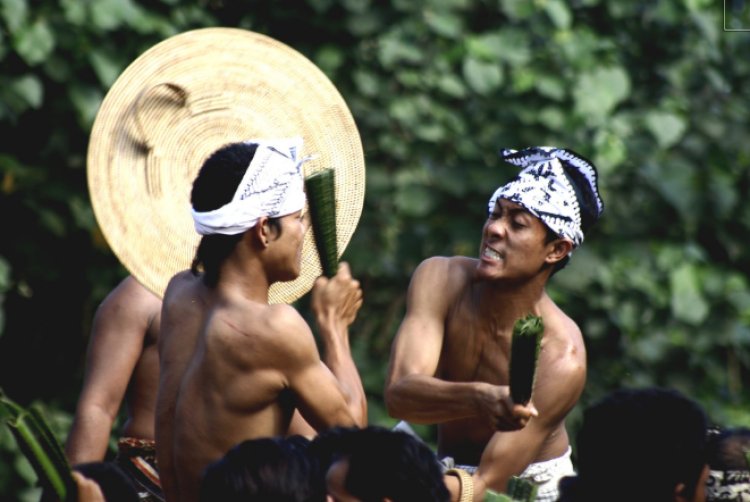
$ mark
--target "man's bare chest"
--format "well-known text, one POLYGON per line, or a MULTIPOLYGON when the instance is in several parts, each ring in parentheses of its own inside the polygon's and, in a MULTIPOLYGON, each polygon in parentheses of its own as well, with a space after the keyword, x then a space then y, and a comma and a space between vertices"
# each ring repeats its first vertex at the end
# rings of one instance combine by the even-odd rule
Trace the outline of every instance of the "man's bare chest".
POLYGON ((468 309, 462 309, 452 313, 445 321, 445 336, 438 370, 442 378, 452 381, 481 381, 499 385, 507 384, 508 368, 508 361, 510 349, 510 332, 502 329, 490 322, 478 318, 477 314, 468 309))

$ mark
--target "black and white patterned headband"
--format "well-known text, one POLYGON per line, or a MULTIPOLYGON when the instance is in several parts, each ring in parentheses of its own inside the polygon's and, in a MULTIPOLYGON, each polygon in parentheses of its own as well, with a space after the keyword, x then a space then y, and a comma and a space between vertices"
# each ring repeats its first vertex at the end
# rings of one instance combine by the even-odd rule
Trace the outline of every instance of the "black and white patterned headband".
POLYGON ((595 199, 597 215, 603 210, 603 205, 598 193, 597 184, 597 172, 593 165, 570 150, 548 147, 532 147, 520 151, 505 149, 500 153, 504 160, 523 169, 513 180, 497 189, 489 201, 489 212, 493 210, 499 197, 518 204, 540 219, 556 234, 571 241, 576 248, 584 241, 579 194, 565 169, 573 169, 579 172, 589 185, 595 199))

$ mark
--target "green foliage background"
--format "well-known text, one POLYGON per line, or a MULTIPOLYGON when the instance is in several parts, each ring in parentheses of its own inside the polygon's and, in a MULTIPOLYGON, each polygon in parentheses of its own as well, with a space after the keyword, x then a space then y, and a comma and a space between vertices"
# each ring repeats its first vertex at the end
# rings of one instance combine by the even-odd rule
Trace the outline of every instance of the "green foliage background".
MULTIPOLYGON (((238 26, 272 36, 311 58, 332 80, 348 102, 360 130, 367 160, 367 193, 360 226, 344 256, 363 285, 366 302, 353 329, 354 350, 369 394, 372 424, 393 425, 382 405, 383 381, 390 343, 404 309, 404 295, 412 270, 423 259, 434 254, 476 254, 488 196, 516 171, 498 161, 499 148, 545 145, 567 146, 592 159, 599 168, 606 214, 566 269, 551 279, 550 294, 580 324, 588 345, 589 371, 587 387, 568 424, 575 432, 583 406, 617 386, 674 386, 703 403, 715 423, 750 425, 750 288, 748 284, 750 208, 745 202, 750 186, 748 126, 750 33, 723 31, 725 14, 722 3, 705 0, 390 0, 301 0, 296 2, 205 0, 0 0, 0 386, 19 403, 41 402, 64 440, 81 383, 83 359, 93 310, 125 272, 102 239, 89 202, 85 160, 89 131, 101 100, 121 71, 147 48, 176 33, 205 26, 238 26)), ((0 493, 22 500, 35 499, 34 477, 5 428, 0 428, 0 493)), ((743 24, 744 2, 727 2, 735 26, 743 24)))

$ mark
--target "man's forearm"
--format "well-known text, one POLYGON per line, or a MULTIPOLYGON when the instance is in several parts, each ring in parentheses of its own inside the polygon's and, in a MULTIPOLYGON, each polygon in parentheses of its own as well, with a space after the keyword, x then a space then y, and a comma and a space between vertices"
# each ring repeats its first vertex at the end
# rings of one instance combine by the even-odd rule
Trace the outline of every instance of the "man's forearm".
POLYGON ((65 446, 65 451, 69 461, 73 465, 87 462, 100 461, 105 459, 113 422, 109 415, 100 411, 93 410, 78 414, 74 421, 65 446))
POLYGON ((441 423, 452 420, 476 416, 478 412, 477 402, 482 385, 489 385, 475 382, 449 382, 436 378, 423 375, 408 375, 391 384, 386 391, 385 400, 389 414, 394 417, 416 423, 427 424, 441 423))
POLYGON ((360 375, 352 357, 349 343, 347 329, 340 327, 335 327, 320 325, 321 335, 324 342, 324 348, 323 361, 337 379, 344 393, 349 408, 355 420, 359 426, 365 426, 367 422, 367 402, 360 375))

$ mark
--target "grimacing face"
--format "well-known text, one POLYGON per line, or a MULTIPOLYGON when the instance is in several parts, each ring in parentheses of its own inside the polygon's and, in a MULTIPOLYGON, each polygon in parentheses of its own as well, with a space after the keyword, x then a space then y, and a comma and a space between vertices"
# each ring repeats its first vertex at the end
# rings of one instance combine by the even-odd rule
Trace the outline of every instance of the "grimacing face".
POLYGON ((538 273, 544 263, 551 245, 546 243, 547 229, 543 222, 521 206, 506 199, 498 198, 483 227, 477 270, 480 278, 489 279, 505 279, 529 277, 538 273))

